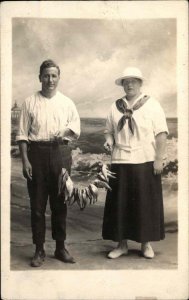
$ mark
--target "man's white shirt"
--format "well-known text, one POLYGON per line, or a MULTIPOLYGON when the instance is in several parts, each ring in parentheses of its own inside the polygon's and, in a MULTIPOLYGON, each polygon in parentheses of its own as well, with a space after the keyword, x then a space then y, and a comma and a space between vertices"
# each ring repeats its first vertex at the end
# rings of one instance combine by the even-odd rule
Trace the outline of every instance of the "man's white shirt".
MULTIPOLYGON (((19 131, 16 140, 35 141, 48 141, 52 139, 54 135, 59 131, 63 138, 65 129, 70 129, 75 133, 74 137, 78 138, 80 134, 80 119, 74 103, 73 101, 58 91, 52 98, 47 98, 43 96, 40 92, 37 92, 33 95, 27 98, 24 102, 22 106, 19 131)), ((69 137, 65 137, 65 139, 69 139, 69 137)))

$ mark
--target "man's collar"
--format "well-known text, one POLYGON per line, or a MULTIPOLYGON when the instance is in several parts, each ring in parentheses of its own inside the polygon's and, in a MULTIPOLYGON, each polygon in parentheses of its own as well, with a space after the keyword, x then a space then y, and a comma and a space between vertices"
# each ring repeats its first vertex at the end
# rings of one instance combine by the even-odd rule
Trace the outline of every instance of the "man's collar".
POLYGON ((45 96, 45 95, 42 94, 42 91, 40 91, 38 92, 41 97, 49 100, 53 99, 58 93, 58 91, 56 91, 56 93, 51 97, 50 98, 45 96))

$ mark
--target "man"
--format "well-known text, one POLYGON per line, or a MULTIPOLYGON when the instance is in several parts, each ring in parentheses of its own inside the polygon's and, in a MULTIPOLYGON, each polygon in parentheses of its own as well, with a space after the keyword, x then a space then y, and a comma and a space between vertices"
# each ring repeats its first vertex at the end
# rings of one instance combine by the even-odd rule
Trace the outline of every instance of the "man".
POLYGON ((41 64, 39 78, 42 89, 26 99, 22 106, 19 131, 17 138, 22 159, 23 169, 23 174, 27 181, 28 190, 30 198, 31 212, 31 222, 33 238, 33 242, 36 246, 35 254, 31 262, 31 267, 37 267, 41 266, 45 258, 45 252, 44 248, 45 238, 45 214, 48 197, 49 197, 51 212, 52 237, 56 242, 55 258, 67 263, 75 263, 74 259, 69 253, 65 247, 66 231, 66 223, 67 207, 63 198, 58 196, 58 178, 62 168, 66 168, 70 175, 72 159, 71 154, 71 149, 68 142, 78 138, 80 134, 80 121, 78 113, 74 104, 70 99, 58 91, 57 88, 60 78, 60 70, 58 65, 52 60, 46 60, 41 64))

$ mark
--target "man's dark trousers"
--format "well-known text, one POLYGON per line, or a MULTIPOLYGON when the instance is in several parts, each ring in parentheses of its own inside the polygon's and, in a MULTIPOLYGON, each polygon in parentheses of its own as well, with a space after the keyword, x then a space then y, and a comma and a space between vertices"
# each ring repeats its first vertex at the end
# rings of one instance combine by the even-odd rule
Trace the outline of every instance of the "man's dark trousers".
POLYGON ((33 238, 33 243, 39 245, 45 243, 45 229, 46 231, 45 214, 48 197, 50 202, 51 214, 52 238, 57 241, 64 241, 66 238, 66 225, 67 207, 62 197, 58 196, 58 178, 62 168, 66 168, 70 175, 72 159, 71 154, 71 148, 67 145, 61 145, 57 143, 42 143, 32 142, 28 148, 28 157, 32 167, 32 180, 28 180, 28 190, 30 198, 31 210, 31 222, 33 238))

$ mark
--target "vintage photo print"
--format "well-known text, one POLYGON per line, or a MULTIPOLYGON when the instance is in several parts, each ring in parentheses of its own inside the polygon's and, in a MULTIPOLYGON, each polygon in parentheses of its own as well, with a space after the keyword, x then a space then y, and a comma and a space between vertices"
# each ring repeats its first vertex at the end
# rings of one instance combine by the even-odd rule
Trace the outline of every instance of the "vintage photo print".
POLYGON ((38 1, 9 2, 2 4, 2 52, 1 91, 2 107, 1 111, 2 129, 1 166, 2 184, 1 188, 2 250, 2 299, 188 299, 188 168, 188 64, 187 3, 183 1, 38 1), (166 136, 166 149, 162 146, 166 136), (132 200, 125 205, 127 197, 132 200), (152 135, 161 137, 152 139, 152 135))

